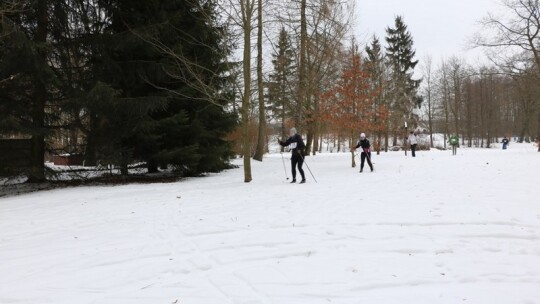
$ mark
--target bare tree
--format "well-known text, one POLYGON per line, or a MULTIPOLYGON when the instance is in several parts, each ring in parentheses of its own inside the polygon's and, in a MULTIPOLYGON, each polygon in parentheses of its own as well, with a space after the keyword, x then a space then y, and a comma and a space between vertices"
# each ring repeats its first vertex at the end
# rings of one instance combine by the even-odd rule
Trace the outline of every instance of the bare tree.
POLYGON ((433 114, 434 116, 433 109, 432 97, 433 89, 433 74, 432 69, 433 61, 431 55, 426 55, 422 61, 421 66, 423 77, 424 89, 425 101, 427 101, 426 105, 427 109, 428 127, 430 135, 430 147, 433 148, 433 114))
POLYGON ((252 180, 251 169, 251 163, 250 161, 251 155, 249 129, 249 112, 251 96, 251 41, 252 21, 255 10, 255 0, 239 0, 240 4, 243 35, 244 39, 243 56, 243 71, 244 87, 242 99, 242 107, 241 111, 242 123, 243 152, 244 172, 244 182, 248 183, 252 180))
POLYGON ((444 59, 440 65, 438 69, 438 78, 437 83, 439 94, 439 107, 443 117, 442 122, 442 128, 444 136, 444 148, 446 149, 447 138, 450 133, 450 109, 451 95, 450 70, 450 66, 444 59))
POLYGON ((266 113, 264 96, 263 79, 263 7, 263 0, 257 0, 257 72, 257 82, 259 113, 259 117, 258 136, 257 145, 254 157, 255 160, 262 161, 265 150, 266 144, 266 113))
POLYGON ((292 120, 295 125, 302 133, 307 134, 306 141, 306 153, 315 152, 320 149, 320 142, 323 124, 319 118, 319 105, 321 93, 335 81, 341 67, 344 56, 344 42, 350 29, 354 2, 349 0, 295 0, 282 4, 282 9, 278 17, 283 26, 290 28, 291 37, 296 40, 296 56, 298 77, 292 89, 296 92, 292 114, 292 120))
MULTIPOLYGON (((238 88, 238 93, 242 101, 240 110, 241 122, 242 153, 244 169, 244 182, 248 183, 252 181, 251 166, 251 151, 250 128, 250 115, 252 92, 251 58, 252 50, 252 38, 251 34, 254 27, 254 21, 257 5, 256 7, 257 0, 222 0, 220 3, 220 9, 224 17, 231 26, 238 30, 241 37, 242 49, 242 89, 239 84, 235 84, 238 88)), ((231 32, 235 32, 233 29, 231 32)))
POLYGON ((518 137, 520 142, 522 142, 532 134, 531 126, 533 125, 534 121, 535 107, 536 101, 539 97, 539 90, 540 88, 537 83, 537 78, 529 74, 531 73, 526 73, 520 76, 518 75, 511 75, 514 91, 515 105, 516 103, 519 113, 519 125, 517 126, 518 130, 518 137))
POLYGON ((315 154, 319 147, 319 143, 318 139, 321 125, 320 98, 323 92, 334 84, 339 77, 339 72, 345 57, 344 44, 351 27, 352 14, 354 3, 350 1, 316 1, 310 8, 310 14, 309 23, 310 33, 308 37, 307 62, 307 79, 306 102, 303 107, 306 114, 307 137, 306 140, 306 152, 315 154))
POLYGON ((452 84, 453 96, 452 101, 450 105, 450 110, 452 114, 454 127, 453 125, 454 132, 459 134, 461 130, 460 125, 460 121, 462 113, 462 108, 463 104, 462 99, 462 84, 465 73, 465 65, 464 61, 460 58, 456 57, 452 57, 449 61, 450 71, 452 84))
MULTIPOLYGON (((538 83, 540 79, 540 0, 502 0, 501 2, 508 14, 504 16, 496 16, 492 14, 488 15, 482 22, 484 29, 483 33, 477 35, 474 41, 474 45, 484 47, 490 50, 490 55, 493 62, 513 74, 517 74, 526 72, 532 67, 535 71, 534 75, 538 83)), ((537 99, 536 110, 537 119, 540 123, 540 99, 537 99)), ((538 152, 540 152, 540 126, 537 126, 537 138, 539 142, 538 152)))

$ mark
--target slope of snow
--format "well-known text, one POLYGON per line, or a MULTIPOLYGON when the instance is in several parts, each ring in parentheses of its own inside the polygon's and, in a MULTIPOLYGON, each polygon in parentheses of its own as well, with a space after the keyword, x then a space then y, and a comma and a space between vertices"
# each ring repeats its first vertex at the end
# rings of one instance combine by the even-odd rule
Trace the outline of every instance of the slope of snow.
MULTIPOLYGON (((244 184, 242 168, 203 178, 194 178, 179 183, 60 189, 0 199, 0 303, 66 303, 171 303, 194 304, 239 303, 389 303, 453 303, 538 303, 540 296, 540 196, 538 172, 540 158, 533 145, 513 143, 509 150, 491 149, 459 149, 456 157, 448 151, 419 151, 417 158, 405 157, 403 151, 373 155, 376 171, 359 174, 357 168, 350 168, 350 153, 323 154, 308 158, 307 162, 318 182, 314 182, 306 167, 307 185, 287 184, 280 153, 268 155, 263 162, 252 162, 254 182, 244 184)), ((289 178, 289 154, 284 154, 289 178)))

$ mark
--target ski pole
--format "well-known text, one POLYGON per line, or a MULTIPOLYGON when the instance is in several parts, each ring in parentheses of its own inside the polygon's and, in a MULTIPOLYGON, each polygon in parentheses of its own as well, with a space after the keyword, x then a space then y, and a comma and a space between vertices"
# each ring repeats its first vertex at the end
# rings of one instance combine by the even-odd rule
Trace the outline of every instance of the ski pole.
POLYGON ((304 156, 301 153, 300 155, 302 158, 308 169, 308 170, 316 183, 318 183, 315 177, 309 167, 309 166, 305 160, 304 156))
POLYGON ((290 180, 289 179, 286 168, 285 161, 283 156, 283 152, 280 151, 281 156, 283 164, 283 166, 285 173, 286 176, 286 180, 290 180))
POLYGON ((360 170, 362 170, 361 167, 361 153, 356 153, 356 157, 357 156, 359 160, 359 164, 360 170))
MULTIPOLYGON (((360 171, 361 173, 362 167, 361 153, 363 153, 365 152, 361 152, 359 153, 355 153, 355 156, 357 156, 359 160, 360 171)), ((372 161, 370 160, 369 160, 370 162, 372 161)))

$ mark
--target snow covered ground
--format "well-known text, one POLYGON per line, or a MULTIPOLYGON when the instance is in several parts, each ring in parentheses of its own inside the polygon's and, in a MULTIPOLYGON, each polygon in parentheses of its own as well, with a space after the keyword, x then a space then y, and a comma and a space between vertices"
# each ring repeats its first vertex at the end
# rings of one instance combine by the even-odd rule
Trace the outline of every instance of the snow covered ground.
POLYGON ((242 168, 203 178, 194 178, 179 183, 83 187, 45 191, 0 199, 0 303, 105 304, 109 303, 166 304, 281 303, 285 304, 352 303, 402 304, 465 303, 540 303, 540 156, 533 145, 512 143, 509 150, 491 149, 459 149, 456 157, 449 151, 421 151, 416 158, 405 157, 403 152, 391 152, 373 156, 376 172, 358 174, 358 168, 350 168, 350 153, 323 154, 308 158, 308 164, 318 181, 314 182, 306 169, 308 184, 287 184, 280 154, 268 155, 262 163, 253 162, 253 182, 244 184, 242 168))

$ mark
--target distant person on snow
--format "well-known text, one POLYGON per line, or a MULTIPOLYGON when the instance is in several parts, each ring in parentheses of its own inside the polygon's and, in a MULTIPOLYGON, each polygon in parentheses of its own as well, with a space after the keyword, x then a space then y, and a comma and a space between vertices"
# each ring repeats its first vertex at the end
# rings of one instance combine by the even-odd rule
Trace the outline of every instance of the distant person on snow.
POLYGON ((364 172, 363 171, 364 164, 365 162, 366 157, 369 165, 372 172, 373 172, 373 166, 371 160, 371 156, 370 143, 368 139, 366 137, 365 133, 361 133, 360 135, 360 139, 357 144, 352 150, 354 152, 357 148, 361 147, 362 148, 361 157, 361 161, 360 172, 364 172))
POLYGON ((305 176, 304 172, 302 168, 304 161, 304 153, 305 145, 301 136, 297 132, 296 128, 290 128, 290 137, 284 142, 278 139, 278 143, 282 146, 288 146, 291 150, 291 163, 292 175, 293 179, 291 183, 296 183, 296 166, 298 166, 298 171, 300 172, 302 179, 300 182, 302 184, 306 182, 305 176))
POLYGON ((505 136, 502 141, 502 149, 505 150, 506 150, 508 145, 509 145, 509 141, 507 137, 505 136))
POLYGON ((448 142, 449 142, 452 147, 452 151, 453 155, 456 155, 457 153, 457 147, 459 144, 459 136, 458 138, 457 134, 452 134, 450 137, 448 142))
POLYGON ((417 138, 413 131, 411 131, 409 136, 408 139, 411 149, 412 157, 415 157, 415 153, 417 145, 417 138))

